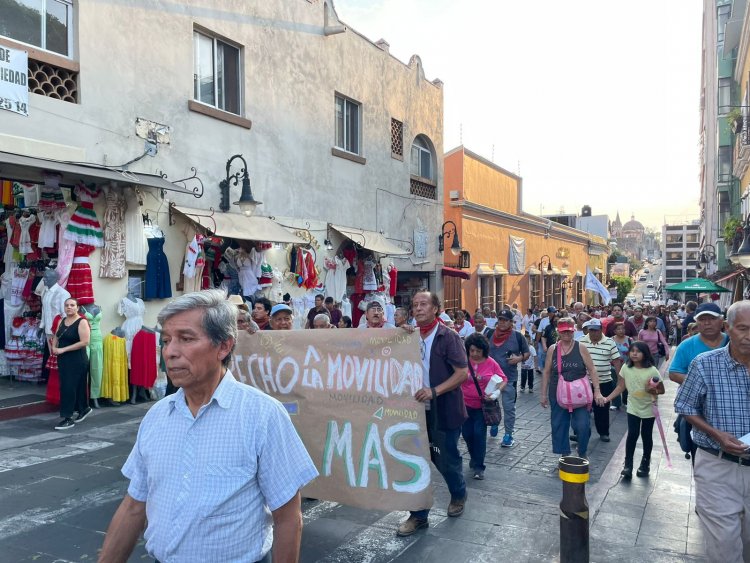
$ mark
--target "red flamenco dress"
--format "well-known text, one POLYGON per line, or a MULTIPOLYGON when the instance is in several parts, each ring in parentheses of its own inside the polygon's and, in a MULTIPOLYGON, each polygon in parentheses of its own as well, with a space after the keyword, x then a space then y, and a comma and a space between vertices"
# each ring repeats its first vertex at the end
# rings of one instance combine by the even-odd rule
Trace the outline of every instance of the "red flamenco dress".
POLYGON ((89 262, 89 255, 93 252, 94 247, 89 245, 77 243, 75 247, 73 262, 66 286, 67 291, 77 300, 79 305, 93 304, 95 302, 93 292, 91 268, 89 262))
POLYGON ((131 364, 130 380, 130 384, 147 388, 153 388, 157 375, 157 350, 156 333, 141 329, 135 336, 133 341, 130 360, 131 364))
MULTIPOLYGON (((50 354, 47 363, 47 367, 49 371, 49 376, 47 384, 46 397, 46 401, 51 404, 56 406, 60 406, 60 383, 57 356, 52 354, 50 349, 50 354)), ((52 328, 52 334, 56 334, 57 329, 61 320, 61 315, 56 315, 53 321, 52 328)))

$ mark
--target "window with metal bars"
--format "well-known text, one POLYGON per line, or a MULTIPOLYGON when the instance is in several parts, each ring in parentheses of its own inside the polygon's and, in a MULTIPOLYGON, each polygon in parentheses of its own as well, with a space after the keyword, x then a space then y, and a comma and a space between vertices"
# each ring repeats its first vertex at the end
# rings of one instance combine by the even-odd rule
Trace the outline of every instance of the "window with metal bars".
POLYGON ((495 310, 500 312, 505 304, 505 275, 500 275, 495 278, 496 291, 495 300, 495 310))

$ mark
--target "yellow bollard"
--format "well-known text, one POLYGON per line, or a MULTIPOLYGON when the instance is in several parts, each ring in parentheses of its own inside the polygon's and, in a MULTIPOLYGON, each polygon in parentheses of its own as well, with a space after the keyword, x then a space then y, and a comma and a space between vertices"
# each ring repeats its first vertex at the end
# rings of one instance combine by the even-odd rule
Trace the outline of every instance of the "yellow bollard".
POLYGON ((563 492, 562 500, 560 504, 560 563, 583 563, 589 561, 589 509, 585 494, 585 484, 589 478, 589 461, 575 456, 565 456, 560 458, 558 466, 563 492))

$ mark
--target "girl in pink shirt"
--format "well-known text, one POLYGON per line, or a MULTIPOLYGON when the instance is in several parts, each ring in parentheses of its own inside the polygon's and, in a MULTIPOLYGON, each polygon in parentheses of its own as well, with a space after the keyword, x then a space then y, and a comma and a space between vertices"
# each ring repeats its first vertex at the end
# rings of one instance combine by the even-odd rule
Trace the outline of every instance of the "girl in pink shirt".
POLYGON ((638 340, 643 342, 648 346, 651 353, 656 362, 657 369, 660 369, 665 361, 669 358, 670 347, 666 338, 657 328, 657 321, 656 317, 650 316, 646 319, 644 328, 638 333, 638 340), (662 343, 663 354, 659 354, 659 344, 662 343))
POLYGON ((488 383, 493 375, 498 375, 502 380, 498 388, 501 392, 507 383, 507 378, 495 360, 489 357, 489 340, 479 333, 475 332, 466 338, 465 345, 470 364, 469 377, 461 384, 468 416, 462 427, 462 434, 467 446, 470 457, 469 467, 474 471, 474 478, 480 480, 484 478, 487 430, 482 409, 482 401, 487 397, 484 393, 488 383), (482 397, 478 394, 477 383, 482 393, 482 397))

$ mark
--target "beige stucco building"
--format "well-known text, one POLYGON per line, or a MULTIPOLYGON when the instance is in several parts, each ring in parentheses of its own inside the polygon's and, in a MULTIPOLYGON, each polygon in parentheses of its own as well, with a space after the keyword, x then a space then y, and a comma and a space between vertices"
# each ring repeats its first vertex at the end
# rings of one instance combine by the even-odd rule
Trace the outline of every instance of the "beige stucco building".
MULTIPOLYGON (((0 110, 0 151, 4 154, 121 168, 143 176, 123 176, 116 189, 138 190, 144 198, 143 211, 164 230, 173 289, 180 277, 186 241, 186 216, 169 213, 169 203, 200 209, 215 218, 200 219, 206 226, 222 222, 220 183, 225 177, 228 158, 241 153, 247 163, 254 198, 263 202, 256 211, 312 241, 322 278, 325 257, 333 255, 346 238, 334 225, 364 230, 350 236, 358 245, 395 248, 403 254, 382 259, 398 268, 399 296, 406 298, 412 289, 422 286, 438 290, 435 271, 442 258, 437 251, 437 237, 442 220, 443 83, 427 79, 418 55, 405 63, 389 55, 387 42, 373 43, 339 20, 331 0, 187 0, 173 3, 153 0, 78 1, 63 4, 67 12, 54 20, 59 32, 56 40, 23 32, 11 22, 0 35, 0 45, 29 51, 29 117, 0 110), (202 184, 202 198, 193 197, 193 189, 201 190, 197 180, 189 180, 168 193, 149 187, 146 174, 167 174, 168 181, 192 176, 194 167, 202 184)), ((91 256, 95 295, 104 312, 102 327, 106 332, 124 320, 115 313, 116 302, 128 292, 128 279, 99 279, 99 250, 91 256)), ((9 177, 4 159, 0 157, 0 179, 39 180, 43 170, 55 170, 55 162, 27 161, 9 177)), ((269 263, 284 274, 285 290, 296 296, 304 292, 290 281, 287 246, 276 245, 266 252, 269 263)), ((162 301, 147 302, 146 325, 153 325, 162 301)), ((239 200, 241 183, 231 186, 228 203, 239 200)), ((94 208, 101 219, 105 203, 100 199, 94 208)), ((144 267, 129 266, 130 277, 144 267)), ((237 172, 242 164, 235 160, 230 171, 237 172)), ((237 214, 237 205, 227 212, 237 214)))

